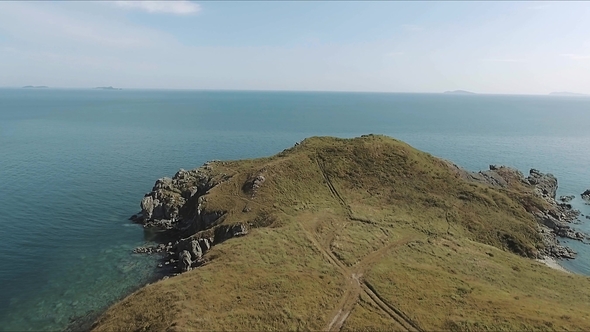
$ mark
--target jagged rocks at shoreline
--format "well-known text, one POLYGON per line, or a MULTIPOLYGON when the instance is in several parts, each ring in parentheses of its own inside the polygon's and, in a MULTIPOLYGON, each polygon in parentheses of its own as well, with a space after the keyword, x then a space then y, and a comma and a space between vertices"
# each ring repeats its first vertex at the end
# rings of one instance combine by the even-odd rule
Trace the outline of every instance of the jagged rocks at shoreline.
POLYGON ((230 238, 246 235, 248 233, 248 229, 243 223, 230 226, 221 225, 217 227, 211 228, 213 236, 207 237, 210 233, 205 230, 184 238, 181 238, 173 243, 161 244, 150 246, 138 247, 133 250, 134 253, 143 254, 162 254, 163 257, 158 265, 159 268, 165 268, 169 271, 168 275, 176 275, 181 272, 185 272, 204 263, 204 254, 210 250, 213 246, 230 238))
POLYGON ((504 166, 490 165, 488 171, 469 172, 460 168, 454 164, 450 163, 462 178, 468 180, 504 188, 512 187, 517 183, 533 187, 533 192, 547 203, 546 206, 524 205, 525 209, 534 216, 539 224, 539 230, 544 246, 538 253, 538 258, 541 259, 545 256, 561 259, 574 259, 577 253, 570 248, 560 244, 558 237, 562 237, 582 241, 588 239, 588 235, 574 230, 568 225, 579 217, 580 211, 573 209, 571 205, 564 202, 560 203, 556 201, 556 194, 558 186, 558 180, 551 174, 545 174, 535 169, 531 169, 526 177, 516 169, 504 166))
MULTIPOLYGON (((570 204, 563 203, 559 203, 555 200, 558 183, 556 178, 551 174, 544 174, 532 168, 528 177, 523 180, 526 183, 535 186, 535 192, 540 196, 545 199, 549 206, 547 209, 538 211, 530 211, 535 217, 539 223, 551 229, 557 236, 569 238, 576 240, 582 241, 588 237, 584 234, 574 230, 567 224, 577 219, 581 211, 574 210, 570 204)), ((549 245, 549 250, 546 249, 546 255, 562 258, 574 258, 570 255, 560 255, 564 250, 554 248, 558 246, 552 239, 545 245, 549 245)), ((567 252, 571 253, 574 251, 568 248, 567 252)), ((557 239, 554 241, 558 243, 557 239)))
MULTIPOLYGON (((172 179, 165 177, 157 180, 151 192, 147 193, 141 201, 141 213, 135 216, 135 221, 141 223, 146 227, 155 227, 167 230, 184 230, 192 225, 190 224, 211 221, 203 216, 199 218, 201 220, 191 220, 185 219, 181 212, 182 207, 191 199, 198 199, 204 195, 208 190, 224 180, 224 177, 213 177, 211 174, 211 168, 210 163, 206 163, 203 167, 191 171, 179 170, 172 179)), ((204 225, 195 225, 199 227, 204 227, 204 225)))
POLYGON ((584 191, 581 195, 582 199, 583 199, 588 202, 590 202, 590 189, 588 189, 584 191))
MULTIPOLYGON (((132 252, 144 254, 163 254, 164 257, 158 267, 169 269, 170 275, 175 275, 181 272, 189 271, 203 263, 203 255, 214 245, 230 238, 245 235, 249 232, 246 224, 224 225, 219 225, 223 219, 224 211, 207 211, 203 207, 208 191, 231 177, 225 174, 212 174, 214 161, 209 161, 199 168, 188 171, 181 169, 171 178, 159 178, 150 192, 145 195, 141 202, 141 211, 128 219, 141 224, 146 228, 155 229, 170 233, 175 238, 174 242, 162 243, 154 246, 138 247, 132 252), (197 205, 196 210, 191 210, 190 205, 196 201, 197 205)), ((264 178, 254 180, 254 185, 260 185, 264 178)))

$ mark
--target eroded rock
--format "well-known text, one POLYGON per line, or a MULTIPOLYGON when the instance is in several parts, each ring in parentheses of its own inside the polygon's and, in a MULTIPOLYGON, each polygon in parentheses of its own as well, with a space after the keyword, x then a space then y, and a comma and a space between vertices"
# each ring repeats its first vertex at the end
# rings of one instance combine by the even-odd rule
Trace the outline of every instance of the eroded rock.
POLYGON ((545 174, 535 169, 531 169, 529 172, 529 175, 526 179, 530 185, 534 185, 536 190, 541 196, 550 198, 555 199, 558 186, 557 179, 553 175, 549 173, 545 174))
POLYGON ((193 261, 196 261, 201 260, 203 253, 203 252, 198 240, 192 240, 191 243, 191 251, 190 251, 192 258, 193 261))
MULTIPOLYGON (((165 177, 157 180, 154 185, 151 192, 147 193, 142 200, 140 205, 141 211, 137 217, 134 217, 134 221, 144 224, 145 227, 154 227, 168 230, 188 227, 187 223, 182 223, 185 217, 181 215, 181 211, 185 204, 195 196, 199 198, 204 195, 212 188, 225 179, 222 177, 213 177, 212 172, 212 163, 208 163, 202 167, 194 170, 188 171, 181 169, 171 178, 165 177)), ((219 213, 213 216, 208 216, 207 223, 210 223, 219 217, 219 213)), ((194 219, 190 221, 200 222, 201 220, 194 219)))
POLYGON ((192 270, 192 262, 191 255, 188 250, 183 250, 179 255, 180 267, 182 272, 186 272, 192 270))

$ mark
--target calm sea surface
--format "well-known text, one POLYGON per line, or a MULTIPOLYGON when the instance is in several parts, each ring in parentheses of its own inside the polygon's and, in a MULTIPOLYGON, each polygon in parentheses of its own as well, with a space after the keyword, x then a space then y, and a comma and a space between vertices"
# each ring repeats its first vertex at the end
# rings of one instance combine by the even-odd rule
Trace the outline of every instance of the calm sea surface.
MULTIPOLYGON (((385 134, 405 141, 417 148, 450 160, 470 170, 486 169, 490 163, 515 166, 525 173, 532 167, 557 175, 560 187, 557 195, 576 194, 573 205, 589 216, 590 208, 578 197, 590 184, 590 98, 578 97, 349 93, 169 91, 130 91, 0 89, 0 330, 63 330, 73 317, 95 314, 154 277, 154 257, 133 255, 130 250, 151 240, 140 226, 130 223, 126 218, 139 210, 139 201, 159 177, 173 175, 179 168, 192 169, 211 159, 235 159, 259 157, 274 154, 309 136, 320 135, 351 137, 369 133, 385 134)), ((572 245, 579 253, 578 259, 561 263, 572 271, 590 275, 590 247, 573 241, 572 245)), ((582 223, 574 226, 590 233, 590 220, 581 217, 582 223)))

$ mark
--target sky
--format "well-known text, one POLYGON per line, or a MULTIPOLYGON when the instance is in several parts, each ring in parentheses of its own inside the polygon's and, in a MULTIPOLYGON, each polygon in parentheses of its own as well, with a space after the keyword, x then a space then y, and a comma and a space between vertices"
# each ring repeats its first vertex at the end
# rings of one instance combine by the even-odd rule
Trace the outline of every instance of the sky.
POLYGON ((375 2, 331 1, 320 2, 298 1, 223 2, 203 1, 136 1, 58 1, 20 2, 0 1, 0 87, 16 87, 30 85, 71 88, 110 86, 125 88, 172 89, 421 92, 427 93, 461 89, 482 93, 518 94, 546 94, 557 90, 590 94, 590 2, 474 2, 425 2, 379 1, 375 2))

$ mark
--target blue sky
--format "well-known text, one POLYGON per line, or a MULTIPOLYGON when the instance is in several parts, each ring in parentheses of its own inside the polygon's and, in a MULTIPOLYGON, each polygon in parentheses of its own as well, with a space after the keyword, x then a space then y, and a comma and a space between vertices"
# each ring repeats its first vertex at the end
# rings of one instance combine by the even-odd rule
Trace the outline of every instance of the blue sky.
POLYGON ((438 92, 461 89, 484 93, 545 94, 554 91, 590 92, 590 2, 339 2, 335 1, 317 2, 246 2, 136 1, 0 2, 0 86, 47 85, 53 87, 78 87, 111 86, 132 88, 351 91, 414 92, 438 92))

